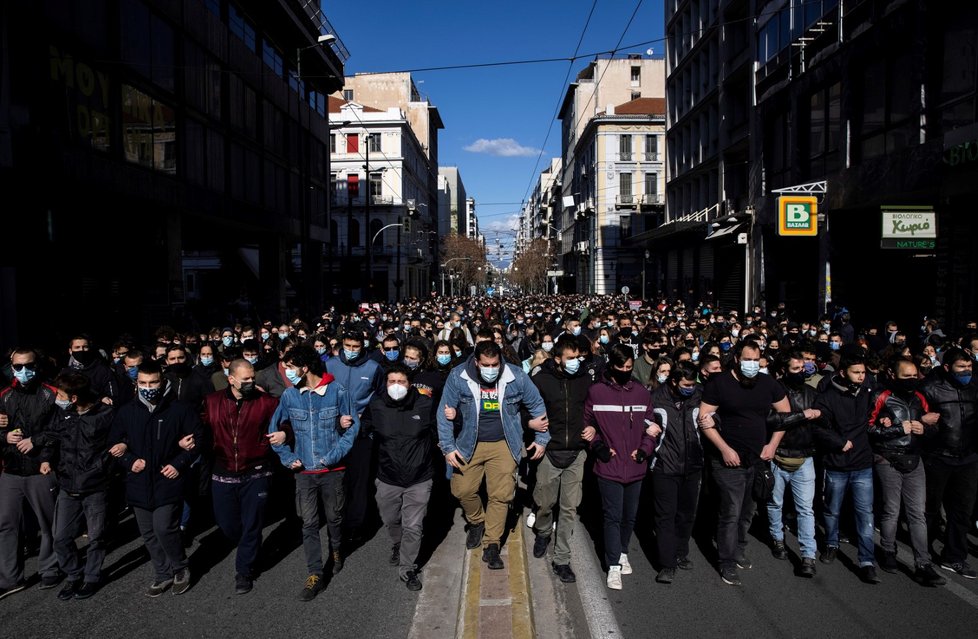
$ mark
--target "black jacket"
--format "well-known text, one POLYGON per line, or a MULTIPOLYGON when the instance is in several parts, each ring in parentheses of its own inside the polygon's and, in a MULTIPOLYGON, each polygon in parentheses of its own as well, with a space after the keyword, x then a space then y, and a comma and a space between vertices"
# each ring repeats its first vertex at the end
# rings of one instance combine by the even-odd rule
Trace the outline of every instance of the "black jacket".
POLYGON ((125 443, 129 449, 119 460, 126 473, 126 494, 130 505, 150 509, 182 501, 184 481, 191 463, 202 451, 204 441, 202 425, 197 412, 191 406, 176 400, 173 390, 169 390, 151 413, 140 397, 118 410, 112 424, 111 443, 125 443), (198 447, 191 452, 183 450, 177 442, 187 434, 193 434, 198 447), (180 473, 176 479, 168 479, 160 472, 165 465, 171 465, 180 473), (145 460, 145 470, 134 474, 130 469, 137 459, 145 460))
POLYGON ((181 374, 171 370, 166 373, 165 377, 170 383, 176 395, 176 399, 191 406, 196 410, 202 410, 204 398, 214 391, 213 385, 203 376, 196 373, 188 366, 187 370, 181 374))
POLYGON ((702 389, 700 385, 696 386, 693 394, 688 397, 674 395, 671 389, 671 384, 667 383, 659 386, 652 394, 652 404, 656 420, 664 432, 660 435, 651 466, 654 470, 670 475, 684 476, 701 470, 704 465, 704 453, 697 424, 697 419, 702 397, 702 389))
POLYGON ((943 370, 925 379, 920 390, 925 397, 931 410, 941 414, 937 427, 937 434, 926 444, 926 453, 931 455, 958 458, 967 457, 975 452, 978 439, 978 390, 974 383, 962 385, 951 379, 943 370))
POLYGON ((399 402, 394 402, 385 391, 376 395, 371 401, 361 416, 361 429, 372 434, 378 448, 377 478, 384 483, 402 487, 408 487, 433 478, 433 450, 437 434, 433 410, 434 405, 429 397, 418 392, 417 388, 409 387, 407 396, 399 402))
POLYGON ((112 459, 108 452, 110 445, 110 430, 114 414, 113 407, 98 401, 85 414, 79 415, 74 406, 66 411, 56 410, 46 434, 47 445, 54 447, 56 451, 58 480, 63 491, 75 494, 93 493, 107 489, 112 468, 112 459))
POLYGON ((584 362, 576 375, 569 375, 551 359, 547 359, 530 378, 545 402, 551 439, 547 446, 547 451, 574 450, 584 450, 589 446, 582 438, 584 405, 590 386, 597 380, 595 367, 585 367, 584 362))
POLYGON ((62 373, 68 372, 81 373, 89 379, 92 391, 99 395, 100 399, 106 397, 117 403, 121 397, 121 392, 115 376, 107 363, 99 357, 95 357, 91 362, 80 367, 70 365, 62 370, 62 373))
POLYGON ((825 421, 825 430, 821 433, 825 446, 824 466, 829 469, 841 471, 852 471, 861 470, 873 467, 873 455, 869 441, 868 420, 870 416, 870 402, 871 394, 868 388, 864 386, 853 389, 848 388, 838 375, 833 375, 827 389, 817 398, 814 408, 820 410, 825 421), (841 452, 847 441, 852 441, 853 447, 846 452, 841 452))
POLYGON ((805 409, 814 409, 818 395, 815 389, 806 383, 797 386, 782 382, 791 406, 791 412, 784 414, 772 411, 768 418, 769 429, 773 431, 783 430, 785 432, 776 452, 783 457, 813 457, 816 452, 816 443, 821 438, 824 442, 825 424, 824 419, 810 420, 806 419, 803 413, 805 409))
POLYGON ((54 400, 56 395, 56 388, 35 380, 25 386, 14 380, 8 387, 0 391, 0 410, 8 416, 8 426, 0 430, 0 449, 3 461, 3 472, 13 475, 27 476, 39 474, 41 462, 52 460, 52 450, 44 435, 57 410, 54 400), (7 443, 7 434, 19 428, 24 438, 31 438, 33 449, 26 455, 19 452, 16 445, 7 443))

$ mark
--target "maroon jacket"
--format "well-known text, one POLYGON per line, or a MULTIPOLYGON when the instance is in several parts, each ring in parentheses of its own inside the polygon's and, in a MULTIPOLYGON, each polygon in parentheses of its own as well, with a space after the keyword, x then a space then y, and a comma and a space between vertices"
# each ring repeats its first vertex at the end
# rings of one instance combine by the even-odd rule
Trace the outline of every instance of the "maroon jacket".
POLYGON ((205 396, 202 421, 212 434, 216 473, 225 472, 236 475, 250 472, 275 460, 267 437, 268 425, 278 405, 278 399, 260 391, 252 398, 237 400, 229 388, 205 396))
POLYGON ((593 442, 604 441, 616 454, 607 462, 595 460, 594 473, 605 479, 622 483, 629 483, 643 479, 648 468, 648 460, 638 463, 631 458, 631 452, 640 449, 650 458, 655 446, 655 440, 647 435, 645 431, 654 418, 650 391, 633 379, 623 387, 607 378, 590 386, 585 404, 583 423, 585 427, 592 426, 598 431, 593 442))

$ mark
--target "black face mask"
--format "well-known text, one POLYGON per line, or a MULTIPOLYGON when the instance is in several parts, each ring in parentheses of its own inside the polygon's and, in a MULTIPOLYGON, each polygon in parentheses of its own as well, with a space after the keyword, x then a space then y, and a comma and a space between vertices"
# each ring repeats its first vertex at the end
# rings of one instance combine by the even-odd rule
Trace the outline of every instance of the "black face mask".
POLYGON ((646 348, 645 351, 649 358, 654 360, 659 358, 662 352, 661 348, 656 347, 654 348, 646 348))
POLYGON ((71 356, 80 364, 86 366, 94 361, 96 356, 96 352, 91 350, 87 351, 79 351, 73 352, 71 356))
POLYGON ((242 382, 240 386, 239 391, 243 397, 247 397, 246 398, 254 396, 257 392, 255 382, 242 382))
POLYGON ((610 378, 618 384, 622 386, 628 383, 632 376, 631 371, 623 371, 610 367, 608 371, 610 378))
POLYGON ((804 384, 806 379, 804 372, 799 372, 797 373, 786 373, 784 377, 785 383, 790 386, 798 387, 804 384))
POLYGON ((185 363, 175 363, 167 366, 167 371, 173 372, 177 376, 182 378, 187 376, 191 373, 191 368, 189 364, 185 363))
POLYGON ((919 380, 915 378, 909 379, 893 379, 893 387, 896 392, 905 395, 909 395, 917 391, 919 384, 919 380))

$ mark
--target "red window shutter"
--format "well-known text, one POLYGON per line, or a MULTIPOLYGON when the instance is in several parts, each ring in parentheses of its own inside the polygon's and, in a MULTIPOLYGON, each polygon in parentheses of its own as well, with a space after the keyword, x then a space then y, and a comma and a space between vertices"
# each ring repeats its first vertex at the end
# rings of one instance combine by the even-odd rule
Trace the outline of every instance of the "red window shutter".
POLYGON ((347 134, 347 153, 359 153, 359 134, 347 134))
POLYGON ((347 178, 347 185, 348 193, 350 197, 359 197, 359 175, 349 175, 347 178))

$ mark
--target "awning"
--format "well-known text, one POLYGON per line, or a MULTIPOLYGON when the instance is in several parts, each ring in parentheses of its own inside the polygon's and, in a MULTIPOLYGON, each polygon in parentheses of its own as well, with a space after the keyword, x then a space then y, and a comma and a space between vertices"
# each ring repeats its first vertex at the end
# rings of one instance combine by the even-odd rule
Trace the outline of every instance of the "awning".
POLYGON ((705 238, 707 240, 720 239, 726 237, 735 237, 735 235, 742 231, 746 225, 744 222, 739 224, 735 224, 717 229, 705 238))

